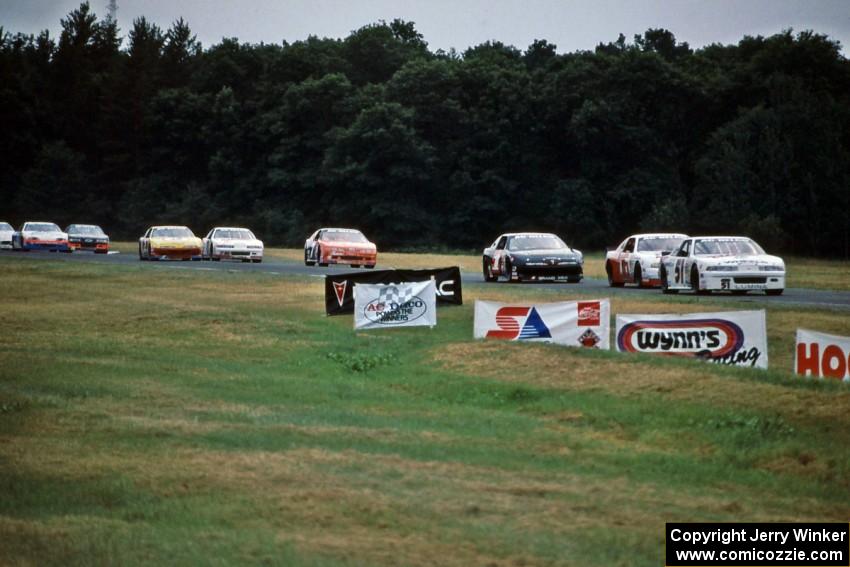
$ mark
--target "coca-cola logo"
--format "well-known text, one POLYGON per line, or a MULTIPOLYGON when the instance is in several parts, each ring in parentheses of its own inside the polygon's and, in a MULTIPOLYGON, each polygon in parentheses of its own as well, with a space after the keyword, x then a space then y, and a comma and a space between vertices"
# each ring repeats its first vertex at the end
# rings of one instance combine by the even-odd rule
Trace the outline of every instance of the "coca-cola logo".
POLYGON ((578 326, 599 326, 601 318, 601 307, 599 301, 589 301, 583 302, 577 302, 578 326))

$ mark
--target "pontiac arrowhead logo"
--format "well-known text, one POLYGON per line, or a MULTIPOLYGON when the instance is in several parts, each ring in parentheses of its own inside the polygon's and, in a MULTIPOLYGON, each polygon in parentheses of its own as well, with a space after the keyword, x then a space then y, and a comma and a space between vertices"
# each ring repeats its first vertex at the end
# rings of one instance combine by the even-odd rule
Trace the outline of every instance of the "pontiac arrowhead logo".
POLYGON ((344 302, 345 293, 347 285, 347 280, 340 282, 333 282, 334 290, 340 307, 342 307, 344 302))

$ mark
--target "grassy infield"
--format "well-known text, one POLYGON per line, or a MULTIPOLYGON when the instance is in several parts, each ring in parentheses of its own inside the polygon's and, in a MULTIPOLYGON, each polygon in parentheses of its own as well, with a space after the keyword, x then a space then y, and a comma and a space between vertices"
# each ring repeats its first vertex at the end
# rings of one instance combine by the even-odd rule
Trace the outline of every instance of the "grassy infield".
MULTIPOLYGON (((789 374, 796 326, 850 335, 849 313, 778 307, 768 308, 771 371, 720 368, 696 362, 585 351, 548 345, 504 344, 472 341, 472 302, 475 298, 547 300, 581 294, 580 286, 564 287, 563 297, 533 285, 467 286, 465 306, 440 309, 438 328, 354 333, 350 317, 323 317, 321 281, 259 274, 180 271, 148 266, 111 266, 1 258, 0 329, 0 564, 260 563, 295 565, 661 565, 664 521, 846 521, 850 515, 850 389, 837 383, 796 379, 789 374)), ((734 305, 707 298, 665 297, 650 291, 636 299, 614 299, 612 312, 721 311, 734 305)), ((846 285, 847 264, 818 264, 828 280, 846 285)), ((420 260, 398 255, 391 263, 409 265, 420 260)), ((456 263, 457 258, 431 258, 425 264, 456 263)), ((476 269, 477 258, 462 259, 476 269)))

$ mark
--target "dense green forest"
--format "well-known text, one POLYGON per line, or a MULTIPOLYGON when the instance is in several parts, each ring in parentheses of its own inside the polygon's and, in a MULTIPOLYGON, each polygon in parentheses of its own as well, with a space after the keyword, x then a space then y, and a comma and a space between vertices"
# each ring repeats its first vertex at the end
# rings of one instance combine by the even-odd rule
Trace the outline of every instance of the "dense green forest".
POLYGON ((383 249, 420 247, 479 248, 505 230, 551 230, 587 250, 598 250, 639 229, 748 234, 775 251, 847 258, 850 250, 850 64, 835 41, 817 33, 785 31, 769 37, 745 37, 736 45, 712 45, 695 51, 662 28, 598 45, 594 51, 559 54, 554 45, 540 39, 524 50, 493 41, 458 52, 432 51, 413 23, 398 20, 361 27, 344 39, 311 38, 289 44, 246 44, 230 38, 203 49, 183 19, 165 28, 140 17, 125 35, 110 18, 98 18, 85 2, 63 20, 61 36, 15 34, 0 27, 0 216, 15 224, 28 219, 99 223, 114 237, 136 238, 151 223, 184 223, 200 233, 217 224, 247 225, 268 242, 297 245, 320 224, 359 227, 383 249))

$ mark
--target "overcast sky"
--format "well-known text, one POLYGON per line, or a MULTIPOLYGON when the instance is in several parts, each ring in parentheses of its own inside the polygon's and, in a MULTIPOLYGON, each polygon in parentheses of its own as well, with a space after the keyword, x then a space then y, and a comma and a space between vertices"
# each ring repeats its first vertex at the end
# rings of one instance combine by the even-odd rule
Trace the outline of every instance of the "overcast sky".
MULTIPOLYGON (((629 39, 651 27, 661 27, 671 30, 679 40, 698 47, 713 43, 735 43, 744 35, 769 35, 790 27, 796 31, 811 29, 841 42, 845 56, 850 38, 850 0, 441 0, 118 0, 118 23, 125 37, 133 19, 143 15, 164 29, 181 15, 206 48, 220 41, 222 37, 238 37, 240 41, 274 43, 298 41, 312 35, 323 37, 345 37, 353 30, 370 23, 398 18, 414 22, 432 50, 455 48, 460 51, 488 40, 496 40, 524 49, 536 39, 545 39, 557 45, 559 52, 592 49, 600 42, 614 41, 621 32, 629 39)), ((47 29, 58 36, 60 20, 80 4, 80 0, 0 0, 0 24, 6 31, 32 33, 47 29)), ((91 6, 99 17, 106 16, 107 0, 90 0, 91 6)))

